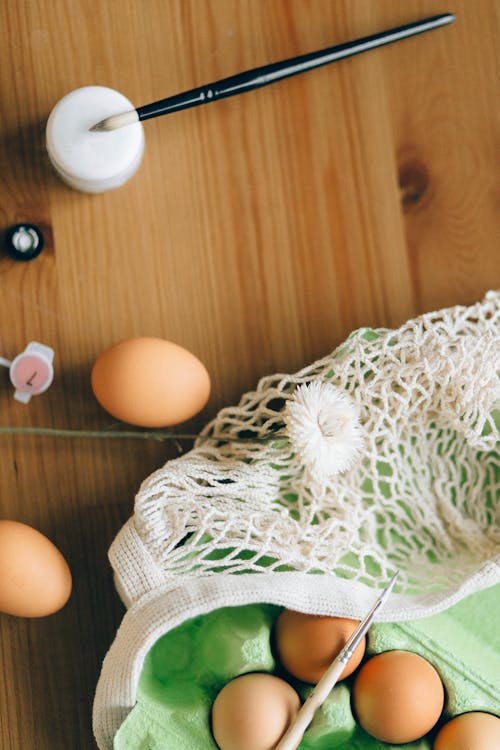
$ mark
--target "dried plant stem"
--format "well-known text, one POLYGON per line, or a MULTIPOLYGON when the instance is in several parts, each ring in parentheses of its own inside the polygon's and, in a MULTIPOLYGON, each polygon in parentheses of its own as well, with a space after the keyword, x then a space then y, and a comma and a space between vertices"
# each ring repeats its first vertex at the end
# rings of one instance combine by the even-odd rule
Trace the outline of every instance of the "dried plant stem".
POLYGON ((53 428, 0 426, 0 435, 14 435, 21 434, 40 436, 62 437, 85 438, 137 439, 162 441, 172 439, 194 439, 198 436, 193 434, 169 433, 149 431, 127 431, 123 430, 119 431, 107 430, 80 430, 53 428))
POLYGON ((244 437, 225 435, 204 435, 188 433, 178 433, 158 431, 138 431, 105 429, 99 430, 83 430, 37 427, 0 426, 0 435, 27 435, 70 438, 127 439, 152 440, 160 442, 171 440, 194 440, 198 439, 231 442, 241 442, 260 443, 280 437, 277 433, 264 437, 244 437))

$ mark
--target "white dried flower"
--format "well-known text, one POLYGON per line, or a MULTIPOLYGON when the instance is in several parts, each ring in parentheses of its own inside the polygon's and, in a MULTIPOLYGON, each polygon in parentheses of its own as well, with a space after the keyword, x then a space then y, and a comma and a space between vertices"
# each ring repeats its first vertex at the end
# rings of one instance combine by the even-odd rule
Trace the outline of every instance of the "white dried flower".
POLYGON ((317 479, 327 479, 333 475, 344 472, 353 466, 360 457, 364 445, 357 408, 353 400, 343 391, 329 383, 315 381, 298 387, 293 396, 287 403, 285 411, 285 420, 290 443, 302 462, 317 479))

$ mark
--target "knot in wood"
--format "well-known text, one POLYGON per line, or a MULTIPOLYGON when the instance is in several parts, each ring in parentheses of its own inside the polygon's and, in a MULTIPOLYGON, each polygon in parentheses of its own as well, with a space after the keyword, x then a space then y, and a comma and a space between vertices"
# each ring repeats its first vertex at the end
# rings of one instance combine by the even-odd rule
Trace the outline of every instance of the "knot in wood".
POLYGON ((405 210, 410 210, 413 208, 421 206, 424 194, 428 193, 430 181, 429 173, 425 165, 419 161, 416 160, 407 162, 400 166, 399 171, 399 182, 401 201, 405 210))

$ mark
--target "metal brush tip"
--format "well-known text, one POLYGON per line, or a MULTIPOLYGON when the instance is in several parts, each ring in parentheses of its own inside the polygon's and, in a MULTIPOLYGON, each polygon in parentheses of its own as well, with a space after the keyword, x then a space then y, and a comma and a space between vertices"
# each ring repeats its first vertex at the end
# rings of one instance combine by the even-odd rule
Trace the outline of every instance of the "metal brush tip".
POLYGON ((392 590, 395 583, 401 571, 397 570, 396 570, 387 587, 384 591, 381 597, 381 602, 384 602, 387 598, 392 590))

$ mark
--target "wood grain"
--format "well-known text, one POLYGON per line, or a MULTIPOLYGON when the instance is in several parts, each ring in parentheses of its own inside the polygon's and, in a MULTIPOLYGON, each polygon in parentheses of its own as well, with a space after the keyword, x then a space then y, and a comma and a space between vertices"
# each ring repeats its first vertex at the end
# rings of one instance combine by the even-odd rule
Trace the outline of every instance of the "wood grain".
MULTIPOLYGON (((330 352, 357 326, 396 326, 415 314, 449 305, 472 303, 500 284, 499 241, 500 227, 500 111, 498 107, 500 7, 496 0, 451 0, 445 8, 432 0, 191 0, 5 0, 1 9, 0 232, 20 220, 42 225, 48 246, 36 260, 22 264, 0 254, 0 356, 12 358, 34 339, 54 347, 56 378, 50 390, 26 406, 14 402, 6 368, 0 371, 0 424, 92 429, 112 422, 93 399, 88 378, 93 361, 108 344, 138 335, 160 335, 196 352, 211 372, 213 388, 209 405, 186 429, 196 430, 221 407, 234 402, 264 374, 293 371, 330 352), (139 105, 240 71, 445 11, 458 14, 454 25, 239 97, 148 122, 145 159, 134 179, 119 190, 93 197, 67 189, 53 174, 44 151, 44 125, 51 108, 65 93, 87 84, 111 85, 139 105)), ((0 436, 0 516, 32 523, 56 542, 70 562, 76 584, 68 607, 49 619, 28 621, 0 615, 0 746, 2 750, 92 748, 91 705, 100 664, 123 614, 106 559, 108 544, 132 510, 134 494, 143 478, 175 453, 175 446, 158 443, 0 436)))

